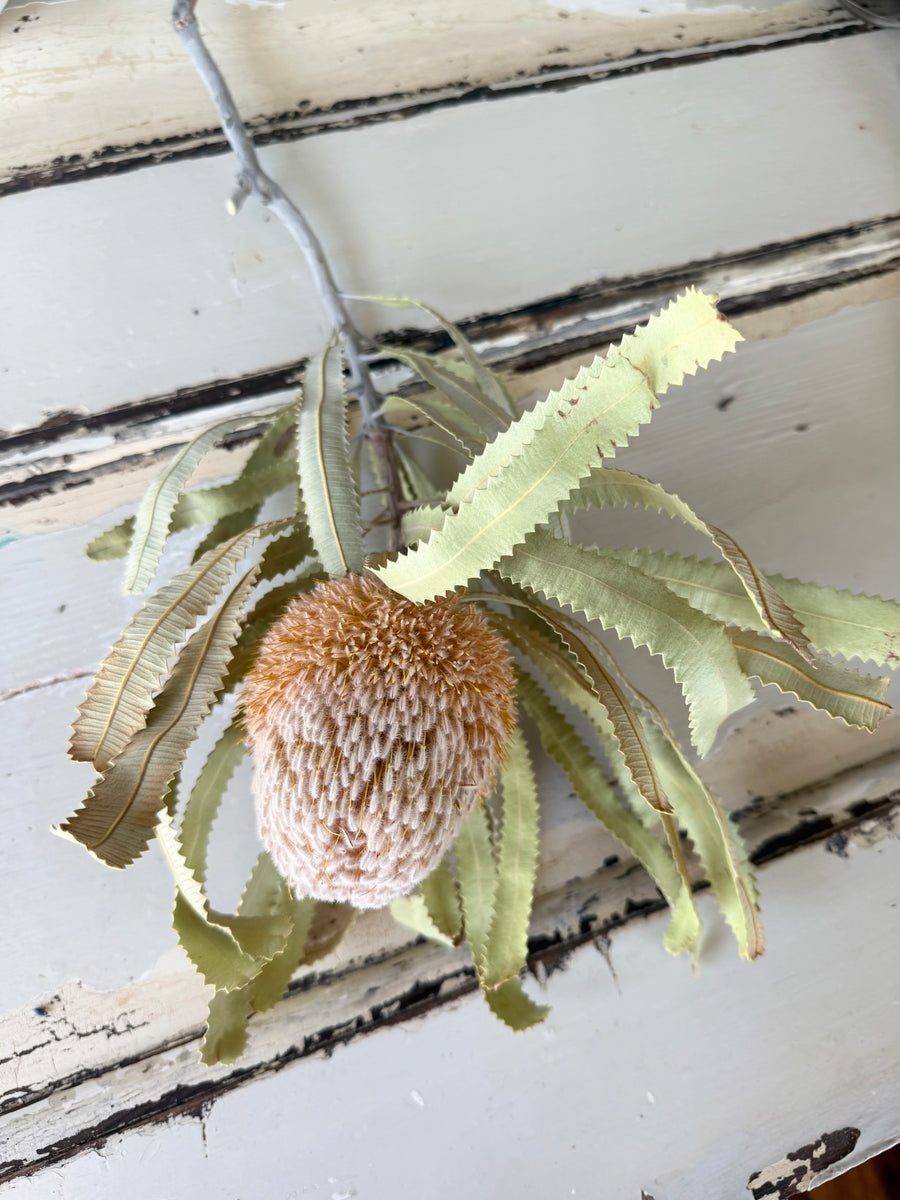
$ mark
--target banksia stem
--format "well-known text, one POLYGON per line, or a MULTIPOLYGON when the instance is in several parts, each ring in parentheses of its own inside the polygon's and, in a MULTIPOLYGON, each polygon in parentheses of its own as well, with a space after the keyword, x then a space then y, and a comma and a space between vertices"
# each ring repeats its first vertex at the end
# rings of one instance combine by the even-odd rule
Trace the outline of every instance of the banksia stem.
POLYGON ((310 595, 296 599, 263 639, 259 656, 247 676, 243 702, 244 718, 255 761, 254 788, 260 837, 296 894, 378 908, 409 891, 437 865, 478 800, 487 793, 508 746, 515 720, 514 677, 508 649, 474 605, 461 605, 456 595, 416 606, 371 577, 350 576, 318 585, 310 595))

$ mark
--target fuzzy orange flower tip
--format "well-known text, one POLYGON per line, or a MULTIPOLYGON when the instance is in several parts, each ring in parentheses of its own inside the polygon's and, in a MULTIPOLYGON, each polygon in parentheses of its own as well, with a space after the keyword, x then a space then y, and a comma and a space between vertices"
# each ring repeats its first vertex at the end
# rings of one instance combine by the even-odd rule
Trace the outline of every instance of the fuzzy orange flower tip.
POLYGON ((247 676, 243 700, 244 720, 254 757, 254 789, 260 838, 296 894, 373 909, 407 893, 436 867, 480 797, 487 793, 507 750, 515 721, 514 678, 510 653, 479 610, 453 596, 416 606, 371 577, 352 576, 317 585, 309 595, 295 599, 264 637, 257 660, 247 676))

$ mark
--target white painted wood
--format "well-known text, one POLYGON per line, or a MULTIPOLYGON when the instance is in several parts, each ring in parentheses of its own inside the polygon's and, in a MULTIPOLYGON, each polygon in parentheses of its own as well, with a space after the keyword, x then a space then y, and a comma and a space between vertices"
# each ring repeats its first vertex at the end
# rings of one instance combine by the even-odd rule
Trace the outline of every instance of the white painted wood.
MULTIPOLYGON (((412 120, 323 136, 265 151, 267 166, 303 202, 332 255, 337 276, 348 289, 417 294, 457 317, 524 304, 602 277, 621 276, 785 240, 892 213, 900 185, 900 158, 892 152, 900 93, 893 35, 878 33, 618 79, 577 89, 425 114, 412 120)), ((0 253, 11 281, 0 298, 4 346, 0 407, 7 428, 29 427, 59 409, 100 409, 173 389, 295 360, 322 344, 323 323, 302 263, 283 231, 251 204, 233 221, 223 211, 234 167, 225 156, 7 197, 0 206, 0 253)))
MULTIPOLYGON (((651 17, 637 0, 610 0, 578 10, 531 0, 494 0, 488 13, 476 0, 423 0, 413 12, 399 2, 360 6, 352 0, 313 0, 300 8, 295 2, 249 12, 209 0, 200 7, 200 19, 245 115, 257 125, 303 129, 305 110, 355 105, 358 115, 380 108, 400 110, 419 94, 450 98, 474 87, 521 80, 536 73, 675 51, 702 44, 781 35, 848 21, 847 14, 826 0, 794 0, 788 3, 686 6, 674 0, 656 0, 651 17)), ((76 4, 19 4, 0 15, 0 70, 4 77, 4 135, 0 158, 0 180, 49 171, 59 157, 117 162, 166 148, 166 143, 201 144, 217 124, 213 109, 169 26, 167 3, 123 6, 112 0, 76 4), (53 106, 54 120, 47 121, 48 104, 53 106)))
POLYGON ((607 964, 587 947, 545 985, 553 1011, 545 1026, 515 1037, 498 1025, 475 997, 450 1005, 428 1019, 395 1027, 227 1094, 201 1115, 114 1139, 105 1147, 7 1187, 14 1200, 53 1200, 74 1195, 179 1200, 201 1194, 215 1200, 262 1195, 359 1196, 390 1200, 397 1196, 581 1196, 640 1197, 642 1189, 656 1200, 742 1200, 749 1176, 827 1131, 853 1126, 862 1130, 857 1149, 839 1168, 858 1162, 896 1139, 899 1115, 896 987, 885 967, 884 947, 898 938, 900 842, 884 823, 836 856, 817 844, 763 869, 771 945, 766 958, 752 965, 738 962, 723 939, 712 942, 699 975, 659 961, 660 919, 632 923, 613 936, 607 964), (865 920, 853 905, 834 902, 857 889, 865 891, 865 920))
MULTIPOLYGON (((900 318, 900 297, 864 306, 851 306, 821 320, 798 326, 783 337, 744 342, 736 354, 667 395, 652 421, 615 460, 674 489, 708 519, 729 530, 764 568, 889 596, 900 596, 900 564, 893 553, 895 512, 900 508, 900 480, 894 466, 900 423, 895 397, 900 358, 896 332, 900 318), (732 397, 724 411, 717 405, 732 397)), ((134 610, 136 600, 119 594, 120 563, 95 564, 85 558, 82 547, 95 534, 125 517, 125 504, 75 527, 22 538, 3 549, 5 571, 0 576, 0 606, 21 632, 2 665, 0 691, 25 687, 63 672, 91 670, 134 610)), ((582 531, 586 541, 635 542, 713 554, 701 537, 662 517, 611 511, 589 521, 582 531)), ((49 513, 42 502, 3 512, 6 529, 41 527, 34 511, 61 525, 77 520, 93 505, 90 487, 59 495, 49 513)), ((156 466, 137 474, 130 467, 120 475, 98 481, 99 507, 119 500, 135 502, 156 466)), ((592 356, 588 354, 512 380, 522 396, 546 391, 592 356)), ((160 579, 186 562, 197 534, 178 535, 160 579)), ((157 451, 164 440, 160 433, 134 447, 157 451)), ((172 446, 185 435, 177 427, 165 435, 172 446)), ((211 469, 221 472, 230 456, 222 454, 211 469)))

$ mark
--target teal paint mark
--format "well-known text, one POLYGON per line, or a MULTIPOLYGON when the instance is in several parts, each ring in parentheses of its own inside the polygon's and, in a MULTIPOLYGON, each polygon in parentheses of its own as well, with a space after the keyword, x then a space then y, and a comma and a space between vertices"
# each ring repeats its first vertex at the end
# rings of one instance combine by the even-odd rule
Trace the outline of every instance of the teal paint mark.
POLYGON ((19 536, 14 533, 8 533, 4 534, 0 534, 0 549, 19 540, 19 536))

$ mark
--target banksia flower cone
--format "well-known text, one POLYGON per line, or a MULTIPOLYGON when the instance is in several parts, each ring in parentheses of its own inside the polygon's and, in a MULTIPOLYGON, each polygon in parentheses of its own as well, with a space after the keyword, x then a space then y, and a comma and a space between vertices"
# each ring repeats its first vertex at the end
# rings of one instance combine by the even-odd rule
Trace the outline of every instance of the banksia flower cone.
POLYGON ((407 893, 438 864, 477 801, 488 792, 508 746, 515 720, 512 661, 504 643, 473 605, 461 604, 456 595, 416 606, 371 577, 350 576, 318 585, 310 595, 296 599, 263 639, 257 660, 247 676, 243 701, 244 719, 255 760, 254 789, 260 838, 296 894, 375 908, 407 893))

